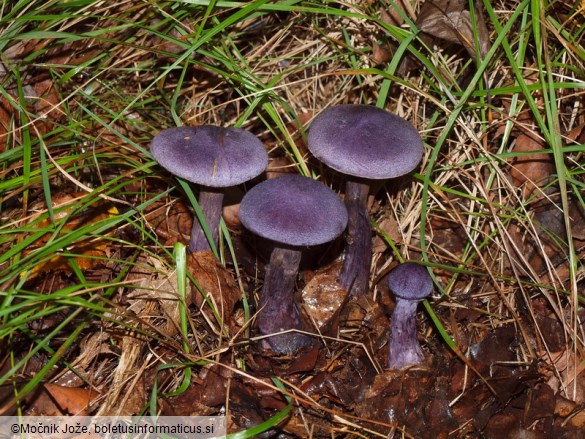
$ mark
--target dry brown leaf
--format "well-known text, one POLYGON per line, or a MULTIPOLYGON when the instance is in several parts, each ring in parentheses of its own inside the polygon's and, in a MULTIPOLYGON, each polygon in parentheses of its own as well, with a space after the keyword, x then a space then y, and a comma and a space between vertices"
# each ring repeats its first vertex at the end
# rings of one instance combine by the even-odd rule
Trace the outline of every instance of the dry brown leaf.
MULTIPOLYGON (((550 282, 550 265, 555 266, 555 276, 561 279, 568 278, 569 274, 566 258, 559 246, 556 236, 562 240, 566 239, 565 219, 566 213, 560 210, 559 186, 551 183, 554 178, 555 168, 551 155, 537 152, 546 148, 546 143, 539 134, 533 115, 527 109, 513 115, 514 126, 510 132, 514 139, 514 152, 523 154, 509 160, 509 173, 511 183, 522 191, 522 198, 530 202, 531 211, 534 215, 534 234, 526 233, 526 226, 510 224, 508 230, 512 240, 520 250, 521 256, 545 282, 550 282)), ((571 200, 569 216, 575 240, 585 235, 582 218, 584 214, 575 202, 571 200)), ((577 127, 566 136, 574 141, 581 136, 581 130, 577 127)), ((524 79, 531 84, 537 81, 536 73, 528 73, 524 79)), ((503 100, 505 113, 511 116, 509 101, 503 100)), ((502 136, 506 129, 503 123, 496 132, 496 136, 502 136)), ((536 94, 538 101, 542 101, 542 95, 536 94)))
POLYGON ((302 297, 303 309, 318 328, 322 328, 338 311, 343 304, 347 295, 347 291, 339 284, 337 280, 339 272, 335 270, 329 270, 316 273, 311 280, 307 283, 302 292, 302 297))
MULTIPOLYGON (((180 310, 178 298, 179 294, 177 284, 177 276, 171 271, 157 258, 149 255, 141 254, 138 260, 138 264, 131 270, 126 279, 128 281, 135 281, 133 289, 126 294, 126 298, 130 301, 129 308, 133 313, 142 318, 146 318, 152 315, 153 310, 151 308, 153 302, 157 303, 160 310, 166 319, 166 325, 162 328, 167 335, 171 337, 177 334, 179 330, 178 325, 180 310)), ((190 285, 187 285, 187 298, 190 294, 190 285)))
MULTIPOLYGON (((59 106, 58 105, 61 99, 53 83, 52 79, 47 79, 36 82, 33 86, 36 98, 35 107, 38 113, 44 116, 50 114, 55 119, 63 115, 58 111, 52 111, 59 106)), ((39 127, 43 128, 47 128, 47 124, 38 124, 39 127)))
POLYGON ((66 387, 54 384, 46 383, 45 387, 60 408, 68 413, 72 415, 87 416, 88 414, 87 409, 91 403, 100 393, 92 389, 66 387))
POLYGON ((534 191, 548 183, 550 176, 554 171, 554 165, 550 159, 550 155, 541 153, 532 153, 531 151, 541 150, 545 148, 545 144, 543 140, 534 135, 523 133, 516 138, 514 152, 518 152, 527 153, 515 158, 510 163, 510 175, 515 186, 523 188, 523 195, 526 200, 532 195, 534 191))
POLYGON ((574 239, 581 241, 585 241, 585 211, 577 201, 570 204, 569 213, 572 231, 572 235, 574 239))
MULTIPOLYGON (((394 243, 398 244, 402 242, 402 235, 398 223, 393 216, 385 216, 378 224, 379 229, 390 237, 394 243)), ((377 234, 374 239, 373 246, 373 254, 382 253, 388 249, 388 245, 384 239, 377 234)))
MULTIPOLYGON (((236 303, 241 300, 242 294, 229 271, 219 263, 211 251, 199 251, 191 254, 188 260, 188 270, 205 294, 209 295, 221 318, 224 323, 228 323, 231 329, 235 329, 236 325, 233 312, 236 303)), ((198 307, 202 307, 204 300, 203 295, 195 289, 193 295, 193 301, 198 307)))
POLYGON ((281 425, 282 430, 286 432, 293 437, 338 437, 338 433, 334 423, 325 417, 305 414, 302 417, 295 413, 294 413, 281 425))
MULTIPOLYGON (((401 26, 404 22, 401 15, 394 7, 391 6, 386 9, 380 8, 379 13, 380 11, 380 17, 382 21, 388 24, 396 26, 401 26)), ((402 5, 397 2, 397 7, 401 7, 402 5)))
MULTIPOLYGON (((554 165, 551 159, 551 155, 535 152, 546 148, 546 142, 539 134, 534 117, 529 110, 523 110, 513 115, 514 124, 511 134, 515 139, 513 152, 524 154, 510 160, 510 176, 514 185, 522 190, 524 199, 528 199, 536 190, 545 186, 550 181, 550 177, 554 170, 554 165)), ((526 82, 530 84, 535 83, 538 79, 534 72, 525 76, 526 82)), ((510 114, 510 101, 502 100, 506 114, 510 114)), ((495 136, 502 136, 506 129, 503 123, 498 129, 495 136)), ((542 97, 536 96, 539 101, 542 97)))
POLYGON ((567 135, 567 137, 575 142, 575 143, 580 144, 585 143, 585 123, 583 123, 578 126, 574 127, 567 135))
POLYGON ((585 409, 583 409, 572 416, 571 415, 570 422, 573 426, 574 426, 578 428, 585 429, 585 409))
POLYGON ((574 401, 569 400, 561 395, 557 394, 555 404, 554 414, 558 415, 561 417, 565 417, 569 415, 573 411, 577 405, 574 401))
POLYGON ((578 406, 585 404, 585 363, 579 362, 571 350, 566 350, 558 353, 553 353, 552 357, 557 373, 550 376, 547 383, 556 393, 563 392, 564 396, 575 402, 578 406))
POLYGON ((468 237, 462 226, 456 222, 449 219, 435 216, 430 219, 429 223, 431 227, 434 246, 442 252, 448 255, 461 255, 464 250, 468 237))
MULTIPOLYGON (((70 246, 68 253, 80 255, 74 259, 78 266, 83 270, 95 267, 99 260, 98 257, 103 257, 107 248, 107 241, 103 239, 87 239, 81 240, 70 246)), ((68 218, 68 222, 62 228, 63 231, 70 231, 75 230, 87 225, 118 214, 117 208, 113 205, 99 200, 95 205, 90 208, 86 209, 83 213, 74 215, 68 218)), ((68 258, 58 254, 47 261, 34 267, 28 274, 28 279, 31 279, 43 272, 60 271, 67 271, 71 269, 68 258)), ((79 194, 73 193, 54 198, 54 208, 66 206, 75 202, 79 194)), ((51 233, 47 233, 36 241, 34 246, 25 253, 30 253, 35 249, 45 245, 51 237, 51 233)), ((71 214, 71 209, 67 207, 55 213, 55 219, 58 220, 65 218, 71 214)), ((42 229, 50 226, 50 219, 46 219, 35 225, 35 229, 42 229)))
POLYGON ((35 394, 33 399, 30 401, 30 405, 26 411, 26 416, 64 416, 67 414, 59 406, 55 401, 50 394, 46 389, 42 388, 40 391, 35 394))
POLYGON ((391 59, 391 54, 389 50, 385 46, 381 45, 374 41, 372 44, 372 60, 375 65, 381 64, 386 62, 391 59))
POLYGON ((467 0, 436 0, 423 3, 415 23, 424 32, 434 37, 453 43, 462 45, 473 59, 476 59, 476 50, 474 40, 474 35, 477 35, 479 48, 479 54, 482 59, 486 55, 491 45, 489 38, 489 34, 481 12, 477 7, 474 13, 474 20, 472 20, 471 13, 467 8, 468 4, 467 0))
POLYGON ((177 200, 169 205, 164 202, 158 202, 153 204, 148 210, 147 217, 150 225, 166 246, 171 246, 176 242, 187 242, 189 234, 192 227, 193 215, 185 204, 179 200, 177 200))

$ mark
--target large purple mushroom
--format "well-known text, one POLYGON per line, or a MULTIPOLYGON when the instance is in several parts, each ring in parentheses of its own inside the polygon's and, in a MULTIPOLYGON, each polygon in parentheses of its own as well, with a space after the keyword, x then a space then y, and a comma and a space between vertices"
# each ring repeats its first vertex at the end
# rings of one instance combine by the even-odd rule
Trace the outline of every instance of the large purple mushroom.
POLYGON ((433 281, 426 267, 413 262, 406 262, 393 269, 388 276, 388 284, 390 289, 396 297, 396 304, 391 318, 390 333, 388 347, 388 369, 400 369, 410 365, 420 364, 424 359, 416 334, 416 311, 418 303, 430 295, 433 289, 433 281))
POLYGON ((369 290, 369 277, 372 254, 372 235, 367 206, 370 180, 383 180, 402 176, 414 170, 420 162, 423 154, 423 144, 419 133, 409 122, 394 114, 373 106, 349 104, 330 107, 321 113, 311 124, 308 135, 308 147, 314 156, 330 167, 349 176, 346 182, 345 201, 349 215, 349 220, 346 240, 347 244, 342 268, 339 279, 341 285, 354 297, 365 295, 369 290))
MULTIPOLYGON (((299 267, 303 247, 316 245, 332 241, 342 233, 346 227, 348 218, 346 208, 337 195, 326 186, 318 181, 298 175, 286 175, 262 182, 253 188, 244 196, 240 208, 240 219, 245 228, 258 235, 273 241, 274 246, 265 275, 259 303, 258 324, 259 332, 263 335, 276 334, 283 331, 293 329, 304 330, 299 310, 294 302, 294 287, 299 267)), ((301 348, 312 346, 312 337, 295 331, 271 336, 264 340, 262 346, 278 353, 289 354, 301 348)))
MULTIPOLYGON (((268 155, 262 143, 252 134, 244 129, 232 127, 227 128, 209 125, 170 128, 163 130, 152 139, 151 152, 160 165, 176 176, 200 185, 200 190, 198 202, 214 243, 218 244, 218 227, 221 216, 224 193, 224 188, 237 185, 252 179, 264 171, 268 163, 268 155)), ((193 221, 189 247, 190 252, 210 249, 209 243, 196 216, 193 221)))

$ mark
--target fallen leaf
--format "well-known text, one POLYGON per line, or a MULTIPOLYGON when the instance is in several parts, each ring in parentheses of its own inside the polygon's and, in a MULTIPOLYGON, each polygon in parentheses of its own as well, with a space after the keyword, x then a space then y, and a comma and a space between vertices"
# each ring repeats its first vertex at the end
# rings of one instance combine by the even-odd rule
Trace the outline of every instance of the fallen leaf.
POLYGON ((527 425, 531 425, 538 420, 549 417, 554 413, 556 401, 553 390, 547 385, 543 383, 538 383, 531 391, 527 392, 525 400, 521 401, 524 403, 522 408, 524 409, 524 420, 527 425))
POLYGON ((316 273, 310 281, 306 284, 301 293, 303 309, 310 319, 320 329, 333 318, 343 304, 347 296, 347 291, 338 283, 337 279, 339 275, 338 270, 323 270, 316 273))
POLYGON ((515 140, 514 149, 514 153, 522 153, 522 155, 511 160, 510 163, 510 176, 515 186, 522 188, 524 198, 527 199, 538 189, 545 186, 549 182, 551 174, 554 172, 554 165, 551 160, 551 156, 548 154, 533 152, 545 148, 545 141, 533 133, 526 132, 519 135, 515 140))
MULTIPOLYGON (((47 390, 47 389, 41 387, 40 391, 35 394, 33 399, 31 400, 28 408, 26 411, 26 416, 65 416, 66 414, 55 401, 47 390)), ((6 413, 3 413, 4 416, 6 413)))
MULTIPOLYGON (((474 38, 477 34, 479 57, 483 59, 491 47, 488 31, 481 10, 476 7, 474 11, 474 19, 472 20, 471 13, 467 8, 468 2, 464 0, 438 0, 424 2, 415 23, 422 32, 419 37, 423 42, 432 48, 433 45, 440 45, 440 41, 445 41, 463 46, 472 59, 479 63, 474 38)), ((412 56, 405 56, 398 69, 399 74, 405 74, 420 65, 412 56)))
POLYGON ((495 374, 498 368, 497 364, 500 362, 509 362, 515 360, 515 354, 513 348, 517 344, 515 328, 511 325, 499 326, 492 332, 483 335, 481 341, 476 344, 472 344, 470 348, 472 362, 479 372, 483 374, 495 374))
POLYGON ((83 388, 66 387, 54 384, 46 383, 45 387, 52 397, 62 410, 72 415, 83 416, 87 416, 88 414, 87 410, 91 402, 100 394, 96 390, 83 388))
POLYGON ((372 46, 372 60, 375 66, 386 62, 391 59, 391 52, 383 45, 379 44, 375 41, 373 41, 372 46))
MULTIPOLYGON (((176 274, 168 269, 162 261, 155 257, 144 253, 139 256, 137 263, 131 270, 126 279, 128 281, 134 281, 134 287, 125 295, 129 302, 128 309, 137 315, 145 318, 152 315, 151 304, 155 301, 166 319, 166 323, 162 329, 170 338, 179 332, 178 324, 180 315, 179 294, 177 284, 178 280, 176 274)), ((187 298, 191 293, 191 288, 187 283, 187 298)))
POLYGON ((582 409, 570 418, 570 423, 574 426, 578 428, 585 429, 585 409, 582 409))
POLYGON ((150 225, 154 230, 157 235, 166 246, 171 246, 176 242, 187 242, 189 237, 193 222, 193 215, 187 206, 179 200, 176 200, 170 204, 163 202, 159 202, 152 205, 148 210, 146 215, 150 225))
POLYGON ((577 144, 580 144, 585 143, 585 123, 584 123, 575 127, 567 134, 567 138, 571 139, 573 141, 577 144))
POLYGON ((281 362, 272 368, 273 374, 277 376, 283 376, 290 375, 302 372, 309 372, 314 370, 318 357, 320 347, 317 342, 310 350, 303 350, 295 354, 290 363, 285 365, 281 362))
MULTIPOLYGON (((234 308, 236 303, 241 300, 242 294, 229 271, 219 263, 211 251, 199 251, 190 254, 188 261, 188 270, 199 287, 209 300, 208 306, 204 306, 205 298, 203 294, 194 288, 192 296, 195 305, 208 311, 212 305, 219 315, 223 323, 227 323, 232 330, 236 330, 237 326, 233 313, 234 308)), ((216 317, 210 316, 213 321, 216 317)))
POLYGON ((404 21, 401 15, 396 8, 400 7, 403 9, 400 1, 395 3, 396 7, 390 6, 387 8, 380 8, 379 12, 381 20, 386 23, 392 25, 397 26, 401 26, 404 21))
MULTIPOLYGON (((372 384, 364 387, 361 399, 356 406, 356 415, 378 420, 389 424, 404 426, 409 433, 414 437, 423 439, 440 437, 444 430, 452 430, 455 425, 448 412, 448 401, 438 401, 445 396, 439 397, 436 393, 435 381, 438 375, 434 370, 411 370, 407 373, 392 371, 386 371, 376 376, 372 384), (441 406, 442 413, 444 420, 453 424, 448 426, 442 425, 436 430, 427 423, 426 408, 433 402, 441 406)), ((439 412, 434 416, 440 416, 439 412)))
MULTIPOLYGON (((119 214, 115 206, 100 200, 80 213, 70 216, 73 206, 68 206, 79 200, 80 193, 64 195, 53 199, 53 208, 56 212, 54 216, 56 221, 69 217, 66 224, 62 228, 60 233, 69 232, 119 214)), ((79 255, 72 258, 83 271, 95 267, 98 263, 100 257, 105 257, 108 241, 98 238, 83 238, 70 245, 67 249, 68 254, 79 255)), ((42 272, 65 271, 71 270, 70 257, 57 254, 48 260, 36 266, 28 272, 22 272, 21 276, 27 274, 29 280, 35 278, 42 272)), ((45 245, 52 238, 52 233, 47 233, 38 239, 32 247, 24 253, 28 254, 45 245)), ((51 220, 47 218, 34 225, 35 229, 51 228, 51 220)))
POLYGON ((554 414, 564 418, 570 414, 574 410, 577 405, 574 401, 569 400, 561 395, 557 394, 555 404, 554 414))
POLYGON ((381 235, 383 234, 390 238, 392 242, 399 245, 402 241, 402 236, 399 225, 393 215, 386 216, 378 223, 379 233, 374 237, 372 253, 375 254, 380 254, 384 252, 388 249, 388 245, 385 239, 381 235))
POLYGON ((552 388, 555 393, 564 392, 566 396, 580 405, 585 405, 585 379, 582 378, 585 376, 585 362, 579 361, 571 350, 564 350, 564 351, 552 354, 552 359, 554 363, 554 367, 557 372, 549 377, 547 384, 552 388))
POLYGON ((459 257, 464 251, 468 238, 466 232, 460 224, 445 217, 432 215, 429 222, 432 231, 433 245, 442 253, 450 256, 459 257))
POLYGON ((260 405, 261 400, 258 398, 256 386, 246 386, 236 381, 231 384, 230 393, 230 413, 233 421, 242 428, 249 428, 260 424, 265 421, 264 411, 260 405))
POLYGON ((489 34, 481 12, 476 8, 473 19, 470 12, 467 8, 469 4, 467 0, 436 0, 424 2, 421 8, 419 14, 415 22, 421 31, 440 39, 453 43, 462 45, 473 59, 476 59, 476 49, 473 36, 477 34, 479 54, 481 58, 485 57, 490 47, 489 34))

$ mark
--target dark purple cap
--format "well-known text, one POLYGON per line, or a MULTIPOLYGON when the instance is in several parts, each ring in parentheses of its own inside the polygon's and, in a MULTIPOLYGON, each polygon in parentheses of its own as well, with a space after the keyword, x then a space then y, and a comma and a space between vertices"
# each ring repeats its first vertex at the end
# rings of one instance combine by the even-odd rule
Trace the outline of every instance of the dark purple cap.
POLYGON ((295 174, 291 174, 265 181, 255 186, 243 197, 240 208, 240 220, 247 229, 262 237, 284 244, 295 246, 308 246, 321 244, 333 240, 345 230, 348 219, 346 207, 340 199, 334 192, 321 182, 295 174))
POLYGON ((419 133, 411 123, 392 113, 373 106, 348 104, 330 107, 319 114, 311 124, 308 135, 308 148, 315 157, 330 167, 345 174, 368 179, 385 179, 398 177, 413 171, 420 162, 423 154, 423 144, 419 133))
POLYGON ((388 276, 388 286, 395 296, 403 299, 420 301, 430 295, 433 289, 433 284, 432 279, 426 267, 413 262, 405 262, 391 271, 388 276))
POLYGON ((237 185, 256 177, 266 169, 268 162, 267 153, 262 143, 252 134, 244 129, 232 127, 226 128, 208 125, 198 126, 179 127, 166 129, 157 134, 152 140, 151 153, 158 162, 171 173, 191 182, 210 187, 225 187, 237 185))

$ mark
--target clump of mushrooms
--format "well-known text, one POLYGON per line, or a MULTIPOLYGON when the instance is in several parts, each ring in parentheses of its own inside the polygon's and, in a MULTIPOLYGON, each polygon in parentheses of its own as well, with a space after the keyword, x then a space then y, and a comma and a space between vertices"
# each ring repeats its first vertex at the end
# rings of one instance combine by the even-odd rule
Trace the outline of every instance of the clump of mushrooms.
POLYGON ((304 329, 299 310, 294 302, 294 289, 302 253, 303 247, 321 244, 334 240, 345 230, 348 218, 345 206, 334 192, 321 182, 298 175, 286 175, 262 182, 247 192, 242 200, 240 208, 240 219, 245 228, 258 235, 273 241, 274 245, 266 271, 262 290, 260 296, 257 320, 260 334, 265 335, 275 334, 263 340, 262 346, 277 353, 288 354, 313 344, 312 336, 295 331, 278 334, 283 331, 304 329))
MULTIPOLYGON (((227 128, 209 125, 180 127, 166 129, 157 134, 152 141, 151 152, 156 161, 173 174, 186 180, 201 185, 198 202, 211 235, 212 242, 217 246, 219 221, 221 217, 224 192, 224 188, 241 184, 256 177, 266 169, 268 162, 268 155, 262 143, 252 134, 244 129, 233 127, 227 128)), ((189 246, 191 252, 210 249, 209 242, 198 219, 194 217, 189 246)))
POLYGON ((344 260, 339 279, 340 284, 354 297, 365 295, 369 290, 369 280, 372 252, 372 235, 367 205, 370 180, 383 180, 402 176, 414 170, 421 160, 423 152, 423 144, 418 132, 409 122, 394 114, 373 106, 349 104, 330 107, 321 113, 311 124, 308 135, 308 147, 314 156, 330 167, 349 176, 346 182, 345 201, 348 211, 349 219, 344 260))
POLYGON ((422 363, 424 359, 416 333, 416 311, 418 303, 430 295, 433 289, 433 281, 426 267, 413 262, 405 262, 391 271, 388 276, 388 285, 396 298, 396 304, 391 318, 390 333, 388 347, 388 359, 387 366, 391 369, 400 369, 405 367, 422 363))

